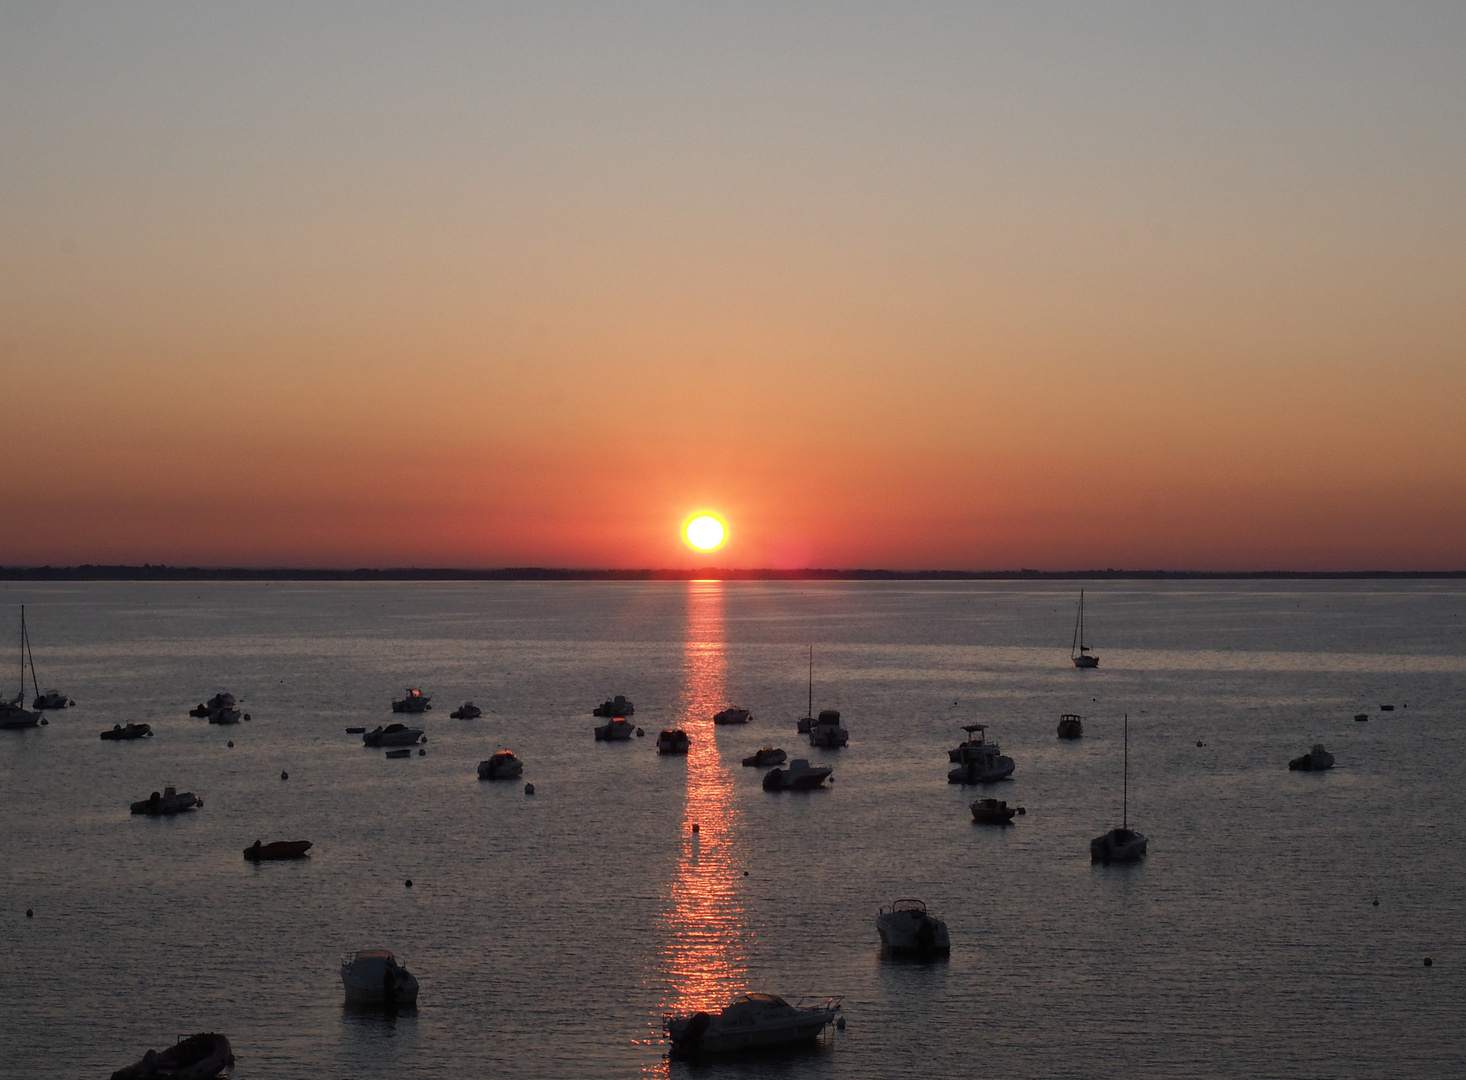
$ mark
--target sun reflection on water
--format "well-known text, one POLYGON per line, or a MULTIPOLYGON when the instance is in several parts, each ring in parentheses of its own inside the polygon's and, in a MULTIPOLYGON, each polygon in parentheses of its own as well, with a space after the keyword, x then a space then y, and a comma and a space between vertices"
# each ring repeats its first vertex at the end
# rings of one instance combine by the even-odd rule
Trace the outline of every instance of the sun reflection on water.
POLYGON ((740 814, 734 791, 734 778, 718 753, 712 715, 727 705, 723 583, 719 581, 689 581, 689 615, 684 650, 685 681, 680 724, 692 740, 687 759, 687 794, 682 831, 682 844, 668 892, 668 907, 663 922, 661 966, 666 982, 663 1012, 672 1013, 721 1009, 736 994, 746 990, 746 915, 740 894, 744 850, 740 814))

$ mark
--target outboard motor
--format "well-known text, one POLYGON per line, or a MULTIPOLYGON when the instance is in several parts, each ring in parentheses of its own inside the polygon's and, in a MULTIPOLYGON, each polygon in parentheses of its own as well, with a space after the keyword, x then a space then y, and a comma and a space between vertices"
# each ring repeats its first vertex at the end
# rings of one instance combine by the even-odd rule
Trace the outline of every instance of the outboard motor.
POLYGON ((679 1043, 683 1049, 695 1051, 699 1045, 702 1037, 711 1024, 711 1018, 708 1013, 700 1011, 691 1017, 679 1043))

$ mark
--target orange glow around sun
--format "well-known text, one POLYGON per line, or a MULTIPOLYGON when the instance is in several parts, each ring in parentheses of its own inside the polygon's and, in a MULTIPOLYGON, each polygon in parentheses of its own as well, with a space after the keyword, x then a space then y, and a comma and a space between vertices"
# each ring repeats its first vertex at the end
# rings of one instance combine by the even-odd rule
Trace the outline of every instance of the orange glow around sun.
POLYGON ((710 551, 720 546, 726 537, 726 529, 724 523, 716 516, 705 514, 692 517, 684 527, 684 538, 690 546, 701 551, 710 551))

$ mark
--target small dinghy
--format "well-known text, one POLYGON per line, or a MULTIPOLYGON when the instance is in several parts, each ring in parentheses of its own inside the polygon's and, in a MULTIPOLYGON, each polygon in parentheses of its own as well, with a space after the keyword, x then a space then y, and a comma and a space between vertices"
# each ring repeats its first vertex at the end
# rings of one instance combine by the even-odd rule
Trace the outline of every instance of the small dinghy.
POLYGON ((111 730, 105 730, 100 733, 100 739, 108 741, 126 741, 139 739, 152 736, 153 732, 150 725, 129 722, 124 726, 115 724, 111 730))
POLYGON ((763 776, 762 787, 767 791, 788 790, 812 790, 822 788, 825 780, 831 776, 833 769, 827 766, 812 767, 806 759, 795 759, 787 769, 775 767, 763 776))
POLYGON ((192 792, 178 793, 175 787, 167 786, 161 794, 155 790, 147 799, 132 802, 130 809, 133 815, 170 816, 202 806, 202 800, 192 792))
POLYGON ((1331 768, 1334 763, 1334 756, 1327 752, 1322 743, 1314 744, 1310 752, 1289 761, 1289 769, 1295 771, 1317 771, 1331 768))
POLYGON ((364 734, 367 730, 364 726, 346 727, 345 732, 349 734, 364 734))
POLYGON ((254 862, 282 860, 306 857, 313 842, 303 840, 289 841, 278 841, 266 844, 258 840, 252 845, 243 850, 244 859, 254 862))
POLYGON ((608 719, 629 717, 634 714, 634 704, 623 695, 618 694, 612 699, 607 700, 592 710, 592 716, 608 719))
POLYGON ((400 746, 416 744, 424 733, 423 729, 412 728, 400 723, 393 723, 384 728, 379 725, 374 731, 363 733, 363 744, 369 747, 400 746))
POLYGON ((217 1076, 223 1069, 235 1063, 228 1037, 217 1033, 199 1033, 179 1040, 177 1044, 162 1051, 149 1050, 137 1063, 112 1073, 111 1080, 204 1080, 217 1076))
POLYGON ((766 745, 753 754, 742 759, 742 765, 750 767, 763 767, 781 765, 788 759, 785 750, 766 745))
POLYGON ((970 804, 969 808, 972 813, 974 821, 978 823, 1005 825, 1010 824, 1017 811, 1008 805, 1006 801, 992 798, 979 798, 970 804))
POLYGON ((457 709, 450 712, 450 718, 457 719, 474 719, 482 716, 482 709, 478 707, 471 701, 466 701, 457 709))
POLYGON ((661 731, 658 736, 656 745, 659 754, 688 754, 690 747, 690 739, 682 729, 669 729, 661 731))
POLYGON ((390 759, 395 759, 410 758, 412 753, 411 748, 407 747, 402 748, 386 750, 384 757, 390 759))
POLYGON ((712 716, 715 725, 729 725, 748 724, 752 718, 749 710, 734 706, 730 706, 712 716))
POLYGON ((523 762, 510 750, 499 750, 488 759, 478 763, 477 772, 480 780, 512 779, 521 776, 523 771, 523 762))

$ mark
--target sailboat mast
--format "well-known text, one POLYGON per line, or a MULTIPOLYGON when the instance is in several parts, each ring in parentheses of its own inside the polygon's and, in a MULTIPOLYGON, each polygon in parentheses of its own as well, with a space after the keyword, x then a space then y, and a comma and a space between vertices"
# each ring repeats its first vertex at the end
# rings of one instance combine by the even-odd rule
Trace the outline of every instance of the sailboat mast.
POLYGON ((21 697, 24 697, 25 647, 26 643, 25 617, 24 606, 22 603, 21 607, 20 656, 19 685, 21 697))
POLYGON ((807 716, 813 716, 812 707, 812 642, 809 647, 809 670, 808 695, 807 716))
POLYGON ((1073 641, 1071 645, 1071 658, 1082 651, 1083 637, 1083 590, 1081 590, 1081 597, 1078 607, 1073 641))
MULTIPOLYGON (((36 698, 40 697, 38 682, 33 656, 24 619, 24 612, 22 606, 22 640, 26 659, 28 657, 32 675, 33 687, 36 698)), ((24 659, 23 658, 21 688, 23 692, 24 659)))
POLYGON ((1122 788, 1122 829, 1128 829, 1128 711, 1124 720, 1124 776, 1122 788))

